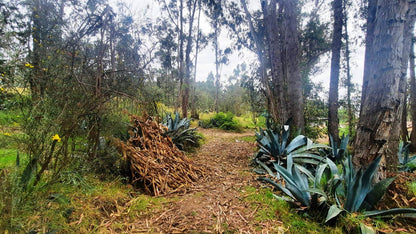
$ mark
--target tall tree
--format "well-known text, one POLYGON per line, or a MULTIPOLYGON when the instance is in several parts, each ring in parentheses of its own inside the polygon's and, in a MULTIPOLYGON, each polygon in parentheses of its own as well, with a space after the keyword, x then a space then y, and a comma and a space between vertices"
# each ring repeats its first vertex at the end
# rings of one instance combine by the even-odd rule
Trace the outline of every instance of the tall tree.
POLYGON ((410 111, 412 118, 412 130, 410 135, 410 139, 412 148, 412 150, 416 149, 416 85, 415 64, 415 58, 414 45, 416 38, 414 37, 414 33, 412 33, 413 35, 411 44, 410 55, 409 69, 410 71, 409 77, 410 81, 410 111))
POLYGON ((214 49, 215 59, 215 85, 216 89, 215 98, 215 110, 218 114, 219 101, 220 85, 221 85, 220 80, 220 67, 223 62, 222 59, 222 51, 220 48, 219 39, 221 32, 221 26, 223 15, 223 1, 215 0, 206 0, 206 4, 208 8, 207 15, 210 20, 211 25, 213 29, 213 32, 211 36, 214 49))
POLYGON ((287 81, 287 93, 288 101, 287 99, 288 106, 287 106, 289 115, 288 120, 293 120, 292 127, 297 131, 304 133, 305 124, 304 117, 304 104, 301 75, 300 70, 300 48, 298 27, 299 25, 299 0, 281 0, 281 6, 283 13, 283 22, 282 29, 284 37, 282 42, 284 55, 284 59, 282 59, 284 76, 287 81))
POLYGON ((350 42, 348 28, 348 7, 350 3, 349 0, 344 0, 343 3, 343 18, 344 32, 345 48, 346 78, 345 85, 347 88, 347 102, 348 124, 348 133, 351 138, 353 134, 354 124, 354 120, 355 114, 353 110, 352 101, 352 95, 353 87, 354 87, 351 79, 350 58, 350 42))
POLYGON ((332 8, 333 8, 333 12, 334 22, 333 26, 332 49, 331 67, 330 84, 329 92, 328 125, 328 134, 334 138, 336 142, 339 142, 339 120, 338 116, 339 100, 339 92, 338 94, 339 87, 340 65, 340 59, 342 43, 343 14, 343 0, 334 0, 332 8))
POLYGON ((400 81, 401 92, 403 92, 403 107, 401 115, 401 125, 400 127, 401 137, 404 142, 406 142, 408 137, 407 124, 407 93, 408 86, 407 77, 407 73, 409 66, 409 60, 410 54, 409 52, 411 48, 413 34, 416 17, 416 1, 409 1, 409 9, 407 13, 404 28, 403 44, 404 44, 402 64, 401 74, 400 81))
POLYGON ((365 69, 363 81, 363 88, 362 103, 355 144, 355 151, 354 164, 358 167, 366 165, 378 156, 383 156, 378 178, 382 178, 385 176, 384 169, 394 170, 397 163, 397 158, 396 154, 400 131, 400 118, 403 105, 404 92, 400 84, 404 45, 403 37, 404 33, 406 15, 408 11, 408 0, 378 0, 374 2, 371 0, 369 2, 369 15, 367 23, 367 32, 365 69), (370 57, 367 53, 371 53, 370 57))
POLYGON ((198 0, 179 0, 179 6, 175 0, 168 2, 165 0, 159 0, 162 4, 164 10, 168 13, 168 17, 178 33, 178 54, 177 58, 178 74, 180 86, 179 94, 180 100, 177 101, 181 106, 182 116, 187 118, 188 110, 190 91, 192 70, 193 62, 191 58, 192 49, 195 36, 194 31, 194 25, 196 10, 198 7, 198 0))
POLYGON ((260 64, 260 74, 264 92, 267 99, 267 103, 268 109, 275 121, 280 124, 284 124, 291 120, 291 126, 303 132, 304 130, 304 121, 303 108, 302 83, 299 64, 300 50, 298 26, 299 19, 298 1, 277 0, 261 1, 261 11, 263 18, 258 21, 253 23, 254 19, 248 9, 246 1, 240 0, 248 21, 251 38, 254 40, 255 48, 260 64), (255 25, 260 25, 256 28, 255 29, 255 25))

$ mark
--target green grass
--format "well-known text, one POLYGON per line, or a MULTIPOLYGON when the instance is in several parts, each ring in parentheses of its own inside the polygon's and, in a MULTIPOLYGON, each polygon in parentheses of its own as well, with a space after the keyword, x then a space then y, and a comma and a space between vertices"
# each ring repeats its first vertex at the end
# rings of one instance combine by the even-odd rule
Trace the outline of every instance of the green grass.
POLYGON ((256 140, 256 136, 252 135, 254 136, 247 136, 239 137, 238 140, 248 142, 255 142, 256 140))
MULTIPOLYGON (((0 149, 0 169, 10 167, 15 165, 16 163, 17 150, 15 149, 0 149)), ((27 157, 26 154, 20 153, 19 152, 20 163, 21 165, 25 161, 27 157)))
MULTIPOLYGON (((76 232, 85 233, 107 233, 109 229, 102 223, 107 222, 111 224, 111 229, 117 233, 128 232, 128 225, 140 220, 145 219, 155 212, 159 212, 171 202, 178 198, 153 197, 141 194, 137 192, 131 187, 122 183, 120 179, 114 178, 113 180, 103 181, 96 179, 94 175, 89 175, 84 177, 84 183, 72 183, 62 182, 49 185, 46 184, 36 187, 32 193, 25 194, 26 197, 23 203, 13 211, 13 214, 8 213, 4 214, 0 205, 0 234, 6 230, 10 233, 29 233, 31 230, 39 232, 70 233, 76 232)), ((0 203, 4 192, 0 185, 0 203)))
POLYGON ((341 228, 337 227, 329 227, 313 221, 308 218, 301 215, 291 208, 288 203, 284 201, 278 200, 273 196, 273 192, 269 189, 262 188, 258 189, 248 186, 242 191, 245 197, 245 201, 249 202, 252 209, 254 209, 259 206, 255 215, 255 220, 260 223, 264 221, 271 220, 280 221, 288 233, 342 233, 341 228))

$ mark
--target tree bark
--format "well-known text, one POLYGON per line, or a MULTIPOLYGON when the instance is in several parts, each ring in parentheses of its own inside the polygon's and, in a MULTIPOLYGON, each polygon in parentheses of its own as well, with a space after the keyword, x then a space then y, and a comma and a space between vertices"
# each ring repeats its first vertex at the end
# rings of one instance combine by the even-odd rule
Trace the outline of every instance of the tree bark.
POLYGON ((403 106, 401 116, 401 135, 402 141, 406 142, 408 137, 407 124, 407 89, 408 85, 407 78, 407 71, 409 67, 409 60, 410 54, 409 52, 411 48, 414 27, 415 21, 416 12, 414 11, 416 3, 412 2, 413 3, 409 3, 409 9, 407 14, 405 23, 404 28, 404 36, 403 41, 404 47, 402 57, 403 55, 401 74, 399 88, 399 92, 402 93, 403 106))
POLYGON ((339 102, 338 104, 339 95, 338 91, 339 87, 340 63, 341 48, 342 44, 343 11, 342 0, 334 0, 333 3, 334 23, 333 27, 332 50, 331 67, 330 82, 329 95, 328 130, 328 134, 332 136, 337 143, 339 143, 339 121, 338 114, 339 102))
POLYGON ((283 68, 287 73, 287 91, 288 95, 287 106, 288 118, 292 120, 292 128, 293 132, 300 130, 303 134, 305 125, 304 120, 304 104, 301 75, 299 65, 299 56, 300 58, 299 50, 300 42, 299 44, 298 25, 298 12, 297 8, 298 4, 298 0, 281 0, 281 5, 283 12, 283 22, 284 20, 283 28, 285 28, 284 35, 284 39, 283 43, 286 60, 283 61, 285 67, 283 68))
POLYGON ((372 36, 371 45, 367 45, 372 56, 370 59, 366 54, 364 82, 368 82, 363 87, 363 97, 355 144, 355 153, 354 162, 355 166, 360 167, 367 165, 378 156, 383 156, 378 175, 378 179, 385 178, 385 170, 395 171, 397 163, 397 149, 400 131, 401 112, 403 107, 403 95, 400 91, 401 68, 404 46, 403 42, 404 28, 404 23, 408 7, 408 0, 378 0, 377 2, 374 22, 368 22, 368 27, 373 29, 373 35, 367 35, 367 39, 372 36))
POLYGON ((367 94, 367 88, 369 80, 370 75, 370 69, 374 66, 370 66, 370 63, 372 63, 372 58, 374 61, 374 56, 372 51, 374 36, 374 32, 377 4, 377 0, 368 0, 367 15, 367 21, 366 40, 365 55, 365 59, 364 63, 366 64, 364 68, 363 82, 362 87, 362 95, 361 100, 360 113, 362 112, 363 102, 364 101, 367 94))
POLYGON ((285 87, 283 75, 283 70, 281 58, 281 49, 279 27, 277 13, 277 4, 276 0, 272 0, 268 6, 263 0, 262 4, 262 8, 264 16, 264 22, 266 30, 266 36, 268 48, 267 47, 269 65, 271 69, 271 82, 267 81, 267 85, 271 85, 270 90, 269 96, 270 102, 270 112, 274 120, 283 125, 288 119, 289 114, 286 107, 287 103, 285 97, 287 97, 285 87))
POLYGON ((411 44, 410 55, 410 106, 410 110, 412 118, 412 129, 410 137, 412 151, 416 150, 416 85, 415 64, 415 59, 414 46, 415 40, 414 36, 413 36, 411 44))

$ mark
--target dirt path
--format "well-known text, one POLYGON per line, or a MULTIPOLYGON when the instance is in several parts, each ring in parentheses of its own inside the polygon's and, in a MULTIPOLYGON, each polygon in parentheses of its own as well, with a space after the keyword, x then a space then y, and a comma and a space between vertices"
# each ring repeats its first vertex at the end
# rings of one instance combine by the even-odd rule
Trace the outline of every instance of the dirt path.
POLYGON ((206 137, 206 143, 193 156, 193 160, 201 166, 206 168, 207 173, 203 181, 201 181, 190 191, 182 195, 174 195, 173 201, 164 209, 153 217, 150 227, 153 231, 167 233, 222 233, 227 232, 250 233, 258 233, 267 230, 272 226, 276 227, 276 222, 259 223, 255 221, 255 216, 256 210, 249 206, 244 197, 244 191, 247 186, 258 186, 255 176, 250 171, 250 159, 253 155, 256 143, 243 141, 241 137, 253 135, 252 131, 238 134, 224 132, 217 130, 206 130, 202 129, 200 130, 206 137))

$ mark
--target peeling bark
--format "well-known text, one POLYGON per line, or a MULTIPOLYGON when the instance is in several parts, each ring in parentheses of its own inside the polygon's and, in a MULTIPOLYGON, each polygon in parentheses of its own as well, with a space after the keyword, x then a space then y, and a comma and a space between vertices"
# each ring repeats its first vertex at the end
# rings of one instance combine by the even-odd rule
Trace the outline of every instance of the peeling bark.
POLYGON ((383 156, 378 175, 378 179, 385 178, 385 170, 395 171, 397 163, 397 149, 400 131, 401 114, 403 106, 403 94, 401 90, 400 84, 404 45, 403 40, 405 20, 408 9, 408 0, 377 0, 374 25, 370 21, 368 27, 373 28, 373 35, 368 35, 367 38, 373 37, 371 41, 367 41, 371 45, 366 45, 370 48, 371 57, 366 55, 364 80, 363 89, 363 97, 355 144, 355 151, 354 162, 355 166, 360 167, 367 165, 377 156, 383 156))

